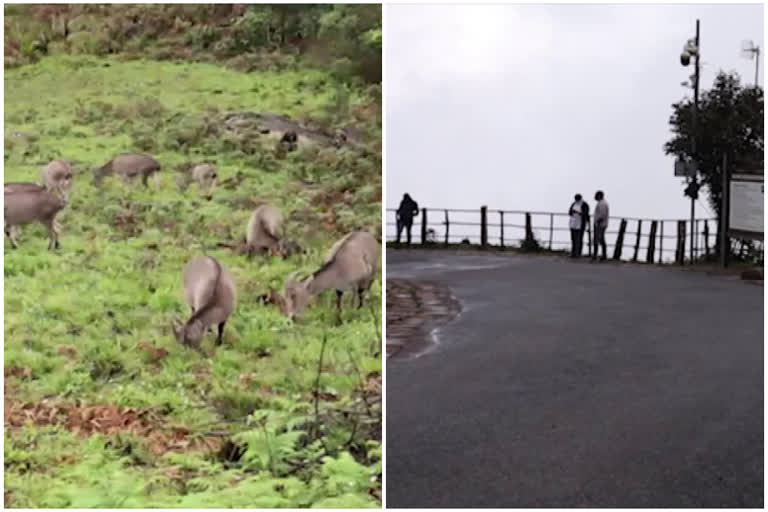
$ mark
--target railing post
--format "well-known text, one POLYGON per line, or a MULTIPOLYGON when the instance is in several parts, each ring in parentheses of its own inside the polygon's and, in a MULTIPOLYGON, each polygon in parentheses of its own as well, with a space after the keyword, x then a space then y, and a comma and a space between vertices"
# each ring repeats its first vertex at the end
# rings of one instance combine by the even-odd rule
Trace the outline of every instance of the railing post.
POLYGON ((525 234, 526 246, 530 248, 534 240, 533 232, 532 227, 531 214, 527 212, 525 214, 525 234))
POLYGON ((664 264, 663 257, 663 251, 664 229, 664 222, 663 219, 660 223, 659 249, 659 258, 658 260, 660 264, 664 264))
POLYGON ((678 220, 677 237, 676 262, 681 265, 684 265, 685 249, 686 227, 686 220, 678 220))
POLYGON ((695 229, 694 234, 694 238, 695 242, 694 247, 694 258, 698 260, 700 243, 699 236, 700 236, 699 229, 700 219, 695 219, 694 227, 693 225, 691 229, 695 229))
POLYGON ((444 210, 445 218, 444 225, 445 223, 445 235, 444 244, 448 246, 449 240, 449 224, 450 226, 449 218, 448 209, 444 210))
POLYGON ((481 206, 481 245, 484 249, 487 245, 487 206, 481 206))
POLYGON ((553 232, 554 214, 550 212, 550 218, 549 239, 549 248, 550 252, 552 250, 553 236, 553 232))
POLYGON ((638 220, 636 237, 636 241, 632 261, 635 262, 638 260, 638 256, 641 238, 642 220, 638 220))
POLYGON ((503 250, 504 246, 504 213, 503 211, 499 211, 500 217, 500 246, 503 250))
POLYGON ((620 223, 619 231, 617 236, 616 245, 614 251, 613 260, 620 260, 621 258, 623 247, 624 236, 627 224, 626 219, 622 219, 620 223))
POLYGON ((704 220, 704 229, 703 234, 704 238, 705 256, 705 260, 709 260, 709 233, 708 220, 704 220))
POLYGON ((421 241, 421 245, 425 245, 427 241, 427 208, 422 208, 421 241))
POLYGON ((648 239, 648 246, 646 260, 647 263, 653 263, 655 254, 655 241, 657 229, 657 221, 653 220, 651 223, 650 232, 648 239))
POLYGON ((727 165, 727 156, 724 152, 721 169, 722 181, 722 201, 721 212, 718 227, 719 237, 718 241, 720 249, 720 262, 723 268, 727 267, 730 254, 730 238, 728 234, 730 199, 729 200, 730 190, 730 182, 729 169, 727 165))

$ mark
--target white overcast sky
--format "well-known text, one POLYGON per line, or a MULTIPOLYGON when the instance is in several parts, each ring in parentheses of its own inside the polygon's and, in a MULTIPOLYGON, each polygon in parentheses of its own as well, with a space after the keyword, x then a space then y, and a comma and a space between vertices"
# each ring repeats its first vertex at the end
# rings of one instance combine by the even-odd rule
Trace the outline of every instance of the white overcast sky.
MULTIPOLYGON (((671 104, 692 93, 680 85, 694 70, 680 66, 679 55, 687 38, 694 36, 696 17, 701 20, 702 88, 710 88, 717 70, 736 70, 747 84, 754 83, 754 62, 739 56, 742 40, 751 39, 763 47, 763 5, 385 5, 386 163, 387 207, 395 207, 407 191, 424 207, 476 208, 484 204, 492 208, 564 211, 579 191, 593 204, 594 190, 604 189, 613 215, 658 218, 688 218, 691 202, 682 195, 681 178, 673 178, 673 159, 664 155, 661 147, 668 138, 671 104)), ((697 203, 697 215, 708 214, 701 202, 697 203)), ((760 81, 763 85, 763 58, 761 54, 760 81)))

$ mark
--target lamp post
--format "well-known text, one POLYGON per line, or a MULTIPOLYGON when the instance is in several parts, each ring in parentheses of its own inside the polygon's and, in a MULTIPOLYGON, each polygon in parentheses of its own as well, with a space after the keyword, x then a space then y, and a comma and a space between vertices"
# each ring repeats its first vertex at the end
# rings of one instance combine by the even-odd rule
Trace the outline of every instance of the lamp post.
MULTIPOLYGON (((696 34, 694 39, 689 39, 686 43, 680 56, 680 62, 686 68, 694 57, 694 73, 691 77, 693 81, 692 87, 694 91, 694 98, 692 118, 692 149, 691 156, 694 163, 697 150, 696 145, 698 108, 700 65, 700 22, 697 18, 696 23, 696 34)), ((698 197, 699 185, 697 181, 697 170, 694 166, 690 175, 690 182, 685 192, 691 199, 691 232, 690 257, 692 264, 694 259, 695 227, 695 201, 698 197)))

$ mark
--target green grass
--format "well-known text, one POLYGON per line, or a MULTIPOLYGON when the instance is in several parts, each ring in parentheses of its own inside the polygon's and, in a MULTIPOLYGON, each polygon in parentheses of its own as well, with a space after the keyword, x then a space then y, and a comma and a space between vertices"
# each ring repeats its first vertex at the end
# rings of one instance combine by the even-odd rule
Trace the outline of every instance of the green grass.
MULTIPOLYGON (((228 432, 233 442, 247 447, 240 461, 232 462, 197 448, 154 455, 146 438, 124 434, 79 436, 60 425, 5 428, 5 502, 14 507, 379 507, 369 490, 380 486, 380 406, 369 415, 360 397, 361 380, 381 372, 381 279, 376 280, 369 295, 370 307, 354 310, 348 297, 342 326, 333 323, 333 297, 326 293, 297 324, 290 324, 275 307, 258 304, 255 297, 282 284, 287 273, 320 265, 333 242, 351 229, 380 230, 380 158, 336 148, 306 149, 279 158, 273 154, 273 144, 223 133, 216 124, 220 113, 236 111, 273 112, 335 125, 353 122, 350 112, 368 101, 363 91, 348 91, 341 109, 333 79, 322 71, 241 74, 211 65, 56 56, 5 73, 5 182, 39 180, 39 166, 56 157, 76 162, 73 200, 57 219, 63 226, 60 251, 49 252, 43 226, 24 226, 18 250, 5 245, 5 368, 30 368, 32 376, 6 376, 6 400, 30 404, 52 399, 63 403, 108 404, 160 411, 164 425, 183 425, 196 437, 216 429, 228 432), (170 329, 171 321, 188 316, 181 285, 182 266, 195 254, 214 255, 232 271, 238 287, 238 306, 228 324, 223 345, 214 351, 212 334, 203 343, 208 359, 177 344, 170 329), (286 212, 289 236, 309 248, 306 254, 285 259, 247 258, 216 243, 242 238, 251 209, 242 201, 251 198, 268 199, 286 212), (163 164, 158 187, 130 186, 110 177, 99 190, 91 184, 91 171, 122 151, 148 150, 163 164), (208 202, 193 185, 183 192, 177 187, 174 165, 205 160, 218 163, 220 182, 241 173, 246 177, 237 188, 218 187, 208 202), (312 395, 324 336, 327 340, 319 389, 334 399, 320 401, 318 430, 312 395), (170 352, 160 363, 151 362, 139 343, 147 343, 170 352)), ((374 139, 380 135, 380 123, 371 120, 360 127, 374 139)))

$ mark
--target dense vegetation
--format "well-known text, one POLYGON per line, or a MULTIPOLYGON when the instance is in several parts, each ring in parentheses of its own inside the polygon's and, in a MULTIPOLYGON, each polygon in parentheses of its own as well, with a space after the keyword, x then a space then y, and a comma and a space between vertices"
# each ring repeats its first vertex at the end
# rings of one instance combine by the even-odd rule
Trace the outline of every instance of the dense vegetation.
MULTIPOLYGON (((744 87, 737 73, 719 72, 712 87, 701 92, 695 125, 693 114, 693 101, 689 98, 672 105, 673 112, 669 121, 673 136, 664 145, 665 154, 692 159, 697 164, 699 181, 707 188, 709 204, 719 217, 721 213, 722 197, 722 166, 723 156, 727 156, 728 165, 732 172, 737 169, 751 172, 764 169, 764 90, 760 87, 744 87)), ((757 248, 753 241, 740 240, 733 257, 762 264, 762 250, 757 248)), ((721 237, 717 236, 717 246, 721 237)))
MULTIPOLYGON (((140 12, 143 27, 209 18, 225 6, 115 6, 55 6, 71 16, 67 37, 55 36, 60 12, 46 20, 24 18, 26 6, 6 6, 6 63, 8 67, 9 22, 24 46, 5 75, 5 182, 39 181, 39 167, 56 157, 74 161, 76 173, 72 200, 59 217, 61 250, 48 252, 44 227, 24 226, 18 250, 5 245, 5 505, 13 507, 379 507, 381 458, 381 281, 374 282, 366 307, 357 310, 347 298, 341 326, 334 323, 333 294, 324 295, 294 325, 258 296, 280 287, 289 272, 319 266, 333 242, 352 229, 367 229, 380 236, 381 166, 381 100, 360 72, 324 70, 303 57, 286 66, 255 66, 247 72, 227 69, 198 54, 157 61, 161 48, 171 48, 172 31, 140 32, 124 38, 106 37, 123 45, 115 52, 78 51, 77 18, 110 13, 110 20, 140 12), (218 349, 209 334, 203 345, 208 358, 175 343, 170 324, 189 315, 182 293, 181 269, 193 254, 210 254, 230 268, 238 285, 238 305, 218 349), (269 200, 286 212, 288 237, 308 248, 306 253, 283 259, 258 256, 251 261, 237 249, 255 201, 269 200), (99 189, 92 182, 92 170, 124 151, 150 151, 162 164, 158 184, 130 186, 109 177, 99 189), (210 199, 195 186, 181 187, 191 162, 216 162, 220 180, 210 199), (304 130, 298 150, 285 153, 262 128, 272 117, 304 130), (29 28, 38 24, 52 27, 42 50, 29 28), (329 142, 338 129, 349 135, 341 148, 329 142)), ((320 6, 310 11, 328 31, 329 17, 354 17, 354 6, 320 6)), ((307 19, 298 7, 286 6, 285 20, 307 19)), ((243 8, 239 19, 279 10, 243 8)), ((289 55, 280 45, 267 53, 280 61, 289 55)), ((270 42, 290 39, 269 29, 270 42)), ((355 66, 366 59, 362 56, 347 57, 355 66)), ((253 43, 254 63, 263 56, 253 43)), ((189 38, 190 28, 175 35, 189 38)))
POLYGON ((229 67, 242 70, 286 69, 309 66, 332 70, 336 76, 346 81, 361 79, 368 83, 381 83, 381 64, 382 26, 380 5, 303 5, 299 4, 265 5, 231 4, 102 5, 90 4, 68 5, 5 5, 5 66, 10 67, 34 61, 45 55, 68 53, 99 55, 118 54, 134 57, 222 62, 229 67))

